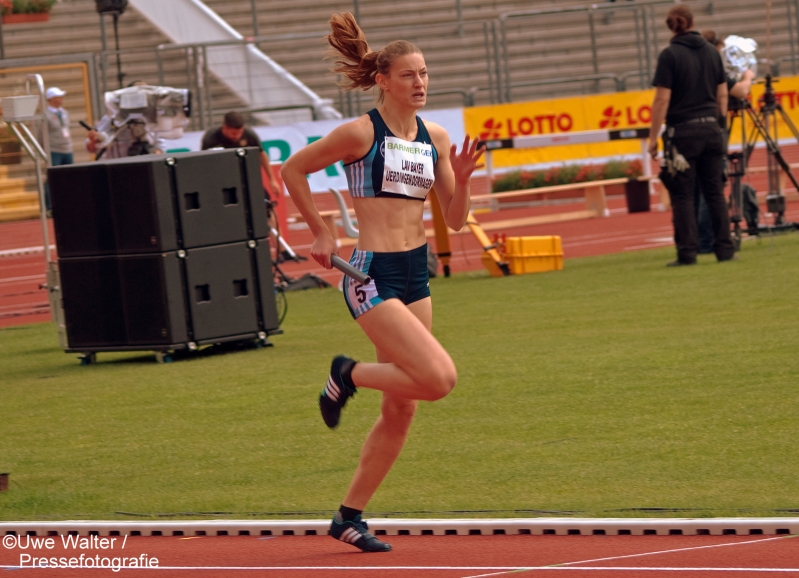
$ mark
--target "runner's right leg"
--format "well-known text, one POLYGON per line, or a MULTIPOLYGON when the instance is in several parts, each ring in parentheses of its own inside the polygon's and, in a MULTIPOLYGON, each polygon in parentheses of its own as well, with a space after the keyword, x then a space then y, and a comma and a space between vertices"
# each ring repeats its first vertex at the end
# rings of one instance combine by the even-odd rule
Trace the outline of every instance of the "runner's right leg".
MULTIPOLYGON (((404 397, 400 397, 384 392, 381 407, 381 413, 363 445, 358 467, 354 475, 341 509, 336 515, 331 525, 331 534, 334 538, 349 542, 365 551, 384 551, 381 547, 391 549, 389 545, 369 536, 361 540, 358 536, 357 529, 342 530, 341 523, 345 521, 343 514, 354 515, 358 520, 370 499, 393 465, 406 441, 418 402, 404 397)), ((420 322, 428 333, 432 324, 432 308, 430 298, 425 299, 408 305, 409 310, 420 322)), ((391 354, 376 348, 378 364, 391 365, 391 354)))

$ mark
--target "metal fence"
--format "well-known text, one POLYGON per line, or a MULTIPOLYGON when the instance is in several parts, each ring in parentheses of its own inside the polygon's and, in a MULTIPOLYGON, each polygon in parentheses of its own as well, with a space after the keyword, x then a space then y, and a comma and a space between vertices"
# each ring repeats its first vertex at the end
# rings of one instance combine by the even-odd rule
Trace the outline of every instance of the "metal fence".
POLYGON ((615 81, 615 90, 626 90, 626 79, 632 76, 640 77, 640 88, 644 88, 646 78, 651 78, 653 70, 653 57, 658 51, 658 39, 653 4, 672 4, 674 0, 654 0, 646 3, 595 5, 580 7, 503 13, 489 28, 490 44, 494 48, 493 62, 495 67, 493 92, 495 96, 493 102, 514 102, 513 88, 585 82, 593 83, 593 92, 600 92, 600 82, 606 79, 615 81), (584 63, 585 73, 556 78, 548 81, 517 80, 522 74, 517 62, 525 45, 526 35, 513 32, 521 30, 539 30, 548 24, 551 31, 553 22, 557 23, 555 30, 571 25, 578 30, 584 29, 589 32, 578 56, 584 63), (630 19, 634 35, 633 49, 636 53, 637 70, 625 72, 601 72, 601 39, 597 29, 597 21, 603 14, 607 25, 613 19, 620 20, 622 16, 630 19))
MULTIPOLYGON (((496 18, 470 20, 458 0, 454 0, 453 19, 420 26, 364 29, 373 46, 401 37, 416 43, 425 53, 429 68, 435 71, 429 99, 430 106, 467 106, 513 102, 549 97, 642 89, 650 86, 659 53, 668 43, 669 33, 664 23, 666 13, 675 0, 636 0, 538 10, 506 12, 496 18), (464 54, 459 63, 452 53, 464 54)), ((321 57, 326 30, 310 33, 255 36, 244 40, 177 45, 167 44, 143 51, 120 50, 123 60, 148 57, 156 67, 151 82, 189 88, 196 99, 192 129, 208 129, 226 110, 268 114, 274 120, 283 112, 296 117, 298 108, 308 120, 313 118, 312 106, 248 107, 246 95, 238 96, 208 70, 208 49, 226 46, 232 49, 255 45, 274 58, 318 94, 333 101, 344 116, 357 116, 371 103, 373 95, 340 91, 334 84, 321 57)), ((765 58, 765 8, 748 0, 703 1, 688 1, 699 24, 728 22, 722 33, 761 38, 760 56, 765 58)), ((797 73, 799 61, 799 0, 774 0, 769 32, 777 39, 771 53, 773 72, 797 73)), ((100 91, 116 88, 113 62, 118 52, 106 49, 97 57, 100 91)), ((243 61, 239 72, 245 80, 250 73, 243 61)), ((253 30, 258 31, 257 15, 254 10, 253 30)), ((359 9, 357 0, 352 5, 356 15, 359 9)))
MULTIPOLYGON (((667 45, 670 34, 664 25, 666 11, 674 4, 674 0, 637 0, 633 2, 595 4, 587 6, 502 13, 497 20, 485 23, 485 42, 488 53, 491 103, 513 102, 520 99, 518 88, 556 84, 582 83, 587 86, 586 92, 601 92, 600 80, 616 80, 615 90, 628 90, 628 79, 637 77, 640 89, 647 88, 653 75, 659 53, 667 45), (553 78, 551 82, 529 79, 525 64, 536 54, 529 48, 538 36, 554 37, 571 30, 571 38, 566 42, 574 45, 573 60, 582 62, 582 70, 565 77, 553 78), (634 53, 637 67, 626 71, 612 69, 625 53, 634 53)), ((764 8, 745 0, 727 0, 723 2, 691 2, 697 23, 732 18, 741 21, 736 29, 723 31, 744 36, 758 36, 766 17, 764 8), (748 22, 740 15, 748 15, 748 22)), ((779 51, 789 53, 772 59, 772 70, 789 61, 792 73, 796 74, 798 57, 796 31, 799 26, 799 1, 786 0, 773 6, 769 33, 788 34, 787 46, 781 45, 779 51)), ((761 44, 761 56, 765 47, 761 44)))
MULTIPOLYGON (((562 85, 561 94, 588 93, 648 87, 653 76, 658 54, 668 42, 670 34, 664 24, 665 14, 676 0, 655 0, 609 1, 588 5, 501 13, 494 19, 471 21, 466 18, 461 1, 456 0, 452 22, 439 21, 440 38, 453 37, 452 26, 456 26, 458 38, 468 37, 482 44, 486 73, 478 82, 459 87, 448 86, 448 94, 463 96, 463 104, 474 102, 475 92, 483 94, 490 103, 512 102, 539 95, 534 92, 514 89, 538 87, 562 85), (553 38, 553 45, 564 45, 563 39, 557 36, 562 30, 570 46, 567 50, 584 64, 581 69, 565 76, 555 65, 544 73, 556 81, 545 82, 529 77, 529 62, 535 55, 534 43, 547 44, 545 38, 553 38), (616 58, 623 53, 634 54, 634 58, 616 58), (479 30, 474 30, 473 24, 479 24, 479 30)), ((766 57, 762 26, 766 19, 765 7, 747 0, 701 1, 689 1, 699 25, 732 17, 736 20, 735 29, 723 30, 724 35, 734 33, 743 36, 760 36, 762 57, 766 57)), ((775 34, 787 38, 771 57, 773 72, 786 71, 796 74, 799 61, 799 0, 777 0, 772 3, 771 27, 775 34)), ((388 36, 395 38, 407 33, 404 29, 373 29, 366 26, 368 38, 388 36)), ((360 102, 363 98, 342 96, 338 102, 360 102)), ((543 54, 552 53, 552 47, 546 45, 539 51, 543 54)), ((253 9, 253 29, 257 31, 257 14, 253 9)), ((358 16, 359 2, 354 0, 353 11, 358 16)))

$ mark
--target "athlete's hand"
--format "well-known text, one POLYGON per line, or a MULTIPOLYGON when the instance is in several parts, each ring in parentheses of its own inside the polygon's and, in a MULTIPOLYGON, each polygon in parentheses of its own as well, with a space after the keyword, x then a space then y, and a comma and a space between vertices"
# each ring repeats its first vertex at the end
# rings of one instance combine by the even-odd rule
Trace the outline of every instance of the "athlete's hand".
POLYGON ((477 163, 483 154, 486 148, 482 147, 478 148, 479 138, 472 141, 467 133, 464 140, 461 153, 457 154, 455 144, 451 145, 450 152, 450 163, 454 173, 456 183, 461 184, 468 183, 473 171, 485 165, 477 163))
POLYGON ((338 255, 338 248, 332 236, 329 231, 325 230, 315 238, 310 250, 313 258, 326 269, 332 269, 331 255, 335 254, 338 255))
POLYGON ((270 177, 269 182, 270 192, 273 193, 276 199, 280 199, 283 195, 283 191, 274 176, 270 172, 270 177))
POLYGON ((95 130, 90 130, 87 134, 87 138, 86 147, 87 151, 91 153, 97 153, 97 145, 99 141, 99 133, 95 130))

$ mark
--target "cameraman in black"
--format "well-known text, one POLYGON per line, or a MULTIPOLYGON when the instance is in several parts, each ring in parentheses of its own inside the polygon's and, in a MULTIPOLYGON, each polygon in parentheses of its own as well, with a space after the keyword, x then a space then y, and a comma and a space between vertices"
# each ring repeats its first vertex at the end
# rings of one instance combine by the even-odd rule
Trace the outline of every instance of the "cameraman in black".
POLYGON ((698 241, 694 196, 698 180, 710 212, 714 235, 713 250, 719 262, 735 259, 735 252, 730 233, 729 217, 723 191, 723 164, 727 146, 719 119, 726 119, 728 93, 726 77, 720 54, 699 33, 693 30, 693 15, 686 4, 677 4, 670 10, 666 22, 669 28, 674 34, 668 47, 660 53, 653 85, 657 88, 652 108, 652 121, 649 144, 649 152, 654 160, 658 156, 658 134, 665 119, 666 129, 663 136, 665 165, 659 177, 669 191, 672 205, 675 244, 677 248, 677 259, 667 264, 671 267, 696 264, 698 241))
MULTIPOLYGON (((744 106, 743 101, 748 98, 752 84, 756 76, 754 70, 748 69, 737 75, 727 69, 726 74, 729 97, 728 106, 729 111, 741 110, 744 106)), ((701 189, 698 184, 695 197, 699 247, 699 254, 708 254, 713 252, 712 246, 714 236, 710 216, 707 205, 701 193, 701 189)), ((742 183, 742 202, 750 234, 757 234, 758 207, 755 189, 747 183, 742 183)), ((702 36, 721 53, 725 42, 711 29, 702 30, 702 36)))

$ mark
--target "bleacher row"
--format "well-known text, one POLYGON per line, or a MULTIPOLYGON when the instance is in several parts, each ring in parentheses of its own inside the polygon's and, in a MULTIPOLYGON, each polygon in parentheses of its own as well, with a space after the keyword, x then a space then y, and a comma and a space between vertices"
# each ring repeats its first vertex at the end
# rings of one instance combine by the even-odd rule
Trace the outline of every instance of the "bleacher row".
MULTIPOLYGON (((475 104, 490 104, 492 97, 489 73, 496 82, 495 57, 492 46, 487 58, 484 23, 512 11, 546 10, 588 5, 584 0, 459 0, 409 0, 399 5, 388 0, 358 1, 358 17, 374 49, 398 37, 408 38, 424 51, 431 77, 429 108, 464 106, 463 96, 456 91, 477 87, 475 104)), ((636 35, 631 2, 618 2, 598 12, 594 20, 596 45, 592 48, 585 12, 510 19, 506 20, 508 75, 511 84, 543 79, 594 74, 594 48, 599 72, 621 74, 639 69, 636 35)), ((329 98, 346 113, 364 111, 370 106, 368 93, 362 103, 346 106, 322 56, 326 44, 323 39, 331 13, 354 10, 353 0, 256 0, 259 36, 282 36, 259 44, 264 51, 323 98, 329 98), (286 35, 318 33, 318 38, 289 39, 286 35)), ((49 22, 5 25, 2 34, 6 59, 101 52, 99 17, 93 0, 62 0, 54 6, 49 22)), ((155 85, 160 81, 155 48, 170 41, 131 7, 120 18, 119 32, 124 83, 139 79, 155 85)), ((713 27, 723 35, 732 33, 755 38, 761 45, 760 57, 765 57, 767 30, 765 7, 746 0, 703 1, 691 2, 699 28, 713 27)), ((38 206, 31 162, 25 157, 20 165, 0 165, 0 221, 35 216, 38 206)), ((76 147, 76 161, 89 160, 82 144, 86 133, 76 122, 87 119, 82 78, 76 69, 46 73, 44 82, 68 90, 65 105, 72 115, 72 134, 76 147)), ((553 86, 513 88, 511 98, 520 101, 615 90, 613 83, 588 81, 553 86)), ((795 7, 795 0, 773 0, 771 23, 771 60, 783 59, 791 53, 791 22, 788 18, 788 3, 795 7)), ((250 0, 205 0, 206 4, 246 37, 255 34, 250 0)), ((163 64, 164 83, 174 86, 188 86, 186 61, 177 50, 166 53, 163 64)), ((213 108, 218 111, 244 106, 238 97, 219 82, 211 82, 213 108)), ((0 95, 20 94, 24 89, 25 73, 7 73, 0 76, 0 95)), ((669 4, 654 5, 659 48, 665 46, 669 35, 664 23, 669 4)), ((110 90, 118 87, 114 54, 108 57, 104 85, 110 90)), ((110 17, 106 19, 107 46, 112 49, 114 43, 110 17)), ((649 81, 635 77, 628 82, 628 89, 637 89, 649 81)), ((782 73, 791 73, 791 63, 782 63, 782 73)), ((103 111, 92 111, 96 120, 103 111)))
MULTIPOLYGON (((384 1, 359 2, 359 20, 372 46, 378 47, 400 36, 416 43, 424 52, 431 76, 431 91, 479 88, 475 104, 488 104, 490 100, 488 70, 483 23, 510 12, 560 9, 593 4, 585 0, 461 0, 461 14, 463 26, 459 26, 457 0, 411 0, 400 5, 384 1)), ((587 16, 583 13, 507 19, 508 64, 511 82, 523 82, 545 78, 593 74, 592 49, 587 16)), ((258 32, 262 36, 320 32, 317 40, 284 40, 264 43, 264 50, 321 96, 339 103, 339 92, 321 55, 326 46, 323 37, 329 15, 336 11, 353 10, 353 2, 328 0, 318 2, 279 0, 258 0, 258 32)), ((625 73, 639 69, 632 2, 596 2, 611 8, 597 13, 594 24, 598 72, 625 73)), ((767 23, 765 7, 746 0, 705 1, 690 2, 701 28, 714 28, 724 35, 733 33, 754 38, 761 44, 761 57, 765 57, 767 23)), ((771 34, 772 60, 790 55, 790 32, 786 4, 794 0, 775 0, 772 4, 771 34)), ((207 4, 246 37, 254 34, 250 1, 206 0, 207 4)), ((520 101, 595 92, 594 81, 580 84, 518 89, 513 91, 513 100, 520 101)), ((664 21, 670 4, 657 4, 654 8, 659 48, 664 48, 670 36, 664 21)), ((463 106, 461 95, 450 94, 429 98, 429 107, 463 106)), ((610 83, 599 86, 602 91, 613 91, 616 87, 610 83)), ((638 78, 628 88, 640 88, 638 78)), ((651 50, 652 66, 657 55, 651 50)))

